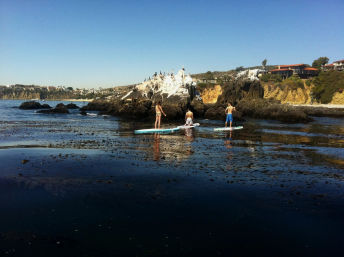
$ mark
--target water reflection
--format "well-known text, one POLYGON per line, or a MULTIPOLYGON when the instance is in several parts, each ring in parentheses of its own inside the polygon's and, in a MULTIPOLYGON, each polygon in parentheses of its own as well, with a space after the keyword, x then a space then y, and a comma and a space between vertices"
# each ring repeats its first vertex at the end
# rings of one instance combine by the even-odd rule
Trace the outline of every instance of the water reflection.
POLYGON ((231 170, 232 168, 232 166, 233 152, 231 151, 233 146, 232 143, 232 131, 226 133, 224 143, 224 145, 227 149, 231 150, 227 152, 226 161, 226 170, 231 170))
POLYGON ((182 162, 184 160, 188 158, 193 154, 194 154, 193 145, 192 145, 195 138, 192 129, 186 129, 184 133, 186 135, 181 137, 177 135, 173 135, 155 134, 151 137, 152 141, 153 156, 153 160, 157 162, 161 160, 182 162))
POLYGON ((185 134, 187 141, 191 142, 194 141, 193 129, 192 128, 189 128, 185 129, 185 134))
POLYGON ((159 161, 160 159, 160 134, 156 133, 155 135, 154 133, 154 137, 153 152, 153 160, 155 161, 159 161))

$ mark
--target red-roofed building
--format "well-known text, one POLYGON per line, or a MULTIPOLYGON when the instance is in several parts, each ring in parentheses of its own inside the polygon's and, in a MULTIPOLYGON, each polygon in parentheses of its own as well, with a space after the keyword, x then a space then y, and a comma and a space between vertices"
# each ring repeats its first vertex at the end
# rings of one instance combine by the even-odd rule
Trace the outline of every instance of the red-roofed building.
POLYGON ((335 70, 340 71, 344 71, 344 60, 339 60, 337 61, 336 61, 331 64, 327 64, 322 66, 322 70, 326 71, 335 70))
POLYGON ((310 77, 315 76, 317 75, 319 71, 315 68, 307 67, 307 65, 303 64, 294 64, 290 65, 279 65, 278 64, 277 69, 270 70, 270 73, 273 74, 277 74, 282 76, 282 78, 286 78, 291 76, 293 75, 297 75, 301 78, 306 78, 310 77))

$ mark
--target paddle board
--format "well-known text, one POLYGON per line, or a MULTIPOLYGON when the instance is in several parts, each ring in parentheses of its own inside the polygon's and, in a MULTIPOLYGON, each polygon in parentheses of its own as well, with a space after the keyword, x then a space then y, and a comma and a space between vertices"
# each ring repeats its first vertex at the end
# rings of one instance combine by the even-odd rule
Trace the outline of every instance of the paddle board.
POLYGON ((186 129, 193 128, 201 125, 198 123, 194 123, 193 125, 189 126, 190 125, 185 125, 179 126, 176 128, 182 129, 186 129))
POLYGON ((163 128, 161 129, 147 129, 135 130, 134 133, 137 134, 154 133, 171 133, 179 130, 179 128, 163 128))
POLYGON ((232 128, 226 127, 218 128, 214 128, 214 131, 229 131, 243 129, 243 126, 238 126, 234 127, 230 127, 232 128))

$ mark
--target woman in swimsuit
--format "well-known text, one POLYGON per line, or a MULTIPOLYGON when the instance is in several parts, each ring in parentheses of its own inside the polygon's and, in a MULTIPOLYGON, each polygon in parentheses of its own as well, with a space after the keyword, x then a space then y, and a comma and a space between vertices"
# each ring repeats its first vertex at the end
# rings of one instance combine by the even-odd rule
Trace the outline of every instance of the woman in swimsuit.
POLYGON ((155 108, 156 114, 155 129, 157 129, 157 125, 160 130, 161 117, 161 113, 163 113, 166 118, 166 115, 162 109, 161 105, 161 101, 160 101, 156 104, 155 108))

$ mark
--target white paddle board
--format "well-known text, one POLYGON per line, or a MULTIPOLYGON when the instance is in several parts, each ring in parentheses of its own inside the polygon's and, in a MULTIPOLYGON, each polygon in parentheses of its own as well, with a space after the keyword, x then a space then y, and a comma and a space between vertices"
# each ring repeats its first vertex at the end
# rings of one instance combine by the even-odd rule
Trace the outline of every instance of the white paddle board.
POLYGON ((229 131, 243 129, 243 126, 237 126, 235 127, 228 128, 230 127, 228 127, 214 128, 214 131, 229 131))
POLYGON ((176 128, 183 129, 187 129, 197 127, 201 125, 199 123, 195 123, 192 125, 185 125, 179 126, 176 128))
POLYGON ((171 133, 179 130, 179 128, 163 128, 159 129, 147 129, 135 130, 134 132, 135 134, 139 134, 156 133, 171 133))

